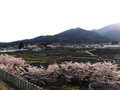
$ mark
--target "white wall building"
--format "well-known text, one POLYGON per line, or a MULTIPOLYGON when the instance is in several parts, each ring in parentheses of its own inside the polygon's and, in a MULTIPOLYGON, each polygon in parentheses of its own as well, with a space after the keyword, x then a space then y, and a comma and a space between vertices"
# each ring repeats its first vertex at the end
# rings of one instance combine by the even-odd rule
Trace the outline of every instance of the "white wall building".
POLYGON ((120 45, 103 45, 104 48, 112 48, 113 49, 120 48, 120 45))

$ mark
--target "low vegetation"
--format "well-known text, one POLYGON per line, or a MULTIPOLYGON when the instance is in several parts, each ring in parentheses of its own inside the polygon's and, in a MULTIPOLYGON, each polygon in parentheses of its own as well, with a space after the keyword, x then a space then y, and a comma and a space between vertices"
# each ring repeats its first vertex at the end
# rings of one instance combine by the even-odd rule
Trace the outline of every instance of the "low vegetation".
POLYGON ((14 90, 14 89, 4 82, 2 81, 0 81, 0 90, 14 90))

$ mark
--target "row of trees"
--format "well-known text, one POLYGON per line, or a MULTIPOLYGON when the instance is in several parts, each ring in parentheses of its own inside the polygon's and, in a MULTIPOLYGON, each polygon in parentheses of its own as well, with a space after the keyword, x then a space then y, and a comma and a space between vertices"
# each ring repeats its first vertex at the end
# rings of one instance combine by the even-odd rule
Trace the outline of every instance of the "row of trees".
POLYGON ((55 64, 57 63, 48 66, 48 68, 42 68, 34 67, 30 65, 28 65, 25 61, 20 58, 16 58, 6 55, 0 55, 0 68, 5 70, 13 74, 28 80, 36 84, 41 86, 54 85, 72 84, 73 84, 73 82, 77 84, 81 84, 79 83, 84 81, 88 82, 97 81, 102 81, 112 83, 120 78, 120 71, 118 71, 117 66, 118 65, 110 63, 104 62, 102 63, 100 62, 92 64, 90 62, 86 63, 70 62, 65 62, 61 64, 55 64))

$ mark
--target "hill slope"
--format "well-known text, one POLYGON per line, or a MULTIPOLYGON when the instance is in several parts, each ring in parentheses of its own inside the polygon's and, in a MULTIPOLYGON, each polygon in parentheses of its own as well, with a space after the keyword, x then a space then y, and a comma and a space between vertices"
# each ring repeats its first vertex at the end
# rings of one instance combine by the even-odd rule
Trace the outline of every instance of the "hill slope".
POLYGON ((45 42, 60 43, 92 43, 92 42, 96 43, 101 42, 105 42, 109 41, 109 39, 103 36, 101 36, 98 34, 92 31, 88 31, 80 28, 76 28, 74 29, 70 29, 55 35, 51 36, 41 36, 28 40, 25 41, 25 40, 22 42, 29 43, 40 43, 45 42))
POLYGON ((18 41, 13 42, 9 43, 5 43, 5 44, 14 45, 16 44, 17 45, 22 41, 22 42, 27 44, 28 43, 41 43, 45 42, 58 43, 77 43, 75 44, 80 43, 93 43, 106 42, 110 40, 106 37, 100 35, 92 31, 88 31, 80 28, 76 28, 74 29, 70 29, 55 35, 51 36, 50 35, 46 36, 39 36, 32 39, 29 39, 18 41))
POLYGON ((105 36, 113 40, 120 41, 120 23, 115 24, 109 25, 97 30, 95 30, 93 31, 103 36, 105 36))
POLYGON ((84 43, 82 42, 86 43, 89 43, 94 42, 95 43, 100 42, 104 42, 108 41, 108 38, 100 36, 100 35, 92 31, 88 31, 80 28, 74 28, 76 29, 71 29, 66 31, 53 36, 55 40, 56 38, 57 40, 58 41, 64 43, 84 43))

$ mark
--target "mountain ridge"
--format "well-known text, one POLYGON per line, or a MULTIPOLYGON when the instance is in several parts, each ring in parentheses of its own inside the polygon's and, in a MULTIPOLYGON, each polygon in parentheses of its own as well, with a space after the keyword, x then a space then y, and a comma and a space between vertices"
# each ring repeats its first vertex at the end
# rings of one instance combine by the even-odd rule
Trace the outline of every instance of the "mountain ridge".
POLYGON ((116 23, 118 24, 113 24, 106 26, 105 26, 101 28, 96 30, 92 30, 90 31, 85 29, 79 28, 75 28, 69 29, 60 33, 54 35, 38 36, 34 38, 30 39, 19 40, 17 41, 7 43, 5 42, 0 42, 0 45, 16 45, 20 43, 22 40, 22 42, 27 44, 32 43, 41 43, 45 42, 58 43, 98 43, 109 42, 113 40, 116 41, 120 41, 120 23, 116 23))
POLYGON ((95 32, 103 36, 105 36, 112 40, 119 41, 120 43, 120 23, 118 23, 114 24, 108 25, 104 27, 97 30, 92 30, 95 32))
POLYGON ((27 44, 32 43, 42 43, 46 42, 55 43, 73 43, 77 44, 82 43, 95 43, 104 42, 108 42, 109 40, 107 37, 103 36, 100 35, 92 31, 90 31, 80 28, 72 28, 74 29, 70 29, 60 33, 54 35, 40 36, 30 39, 27 39, 13 42, 8 43, 6 44, 12 45, 16 45, 20 43, 22 41, 22 42, 27 44))

